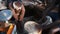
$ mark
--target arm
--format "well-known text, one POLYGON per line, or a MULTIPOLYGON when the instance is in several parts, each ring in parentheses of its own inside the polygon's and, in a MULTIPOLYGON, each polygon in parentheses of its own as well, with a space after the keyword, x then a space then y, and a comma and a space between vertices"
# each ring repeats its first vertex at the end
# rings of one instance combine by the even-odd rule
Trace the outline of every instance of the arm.
POLYGON ((13 7, 12 9, 12 3, 9 3, 9 7, 11 10, 13 14, 13 16, 17 21, 18 19, 18 14, 17 16, 13 7))
POLYGON ((24 17, 25 11, 25 9, 23 5, 22 6, 22 11, 20 17, 20 21, 22 21, 24 17))

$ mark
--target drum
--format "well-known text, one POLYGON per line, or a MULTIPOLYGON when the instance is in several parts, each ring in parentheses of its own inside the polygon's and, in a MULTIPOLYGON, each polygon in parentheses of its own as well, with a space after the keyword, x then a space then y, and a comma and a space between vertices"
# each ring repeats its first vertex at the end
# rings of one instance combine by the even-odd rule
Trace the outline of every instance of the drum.
POLYGON ((0 31, 2 32, 6 32, 8 34, 14 34, 12 33, 16 34, 13 32, 16 32, 16 25, 14 24, 9 22, 8 20, 10 20, 12 16, 12 14, 11 10, 3 10, 1 11, 0 12, 0 31), (9 23, 6 23, 7 22, 9 23))
POLYGON ((11 10, 3 10, 1 11, 0 12, 0 21, 8 21, 10 18, 11 20, 12 14, 11 10))

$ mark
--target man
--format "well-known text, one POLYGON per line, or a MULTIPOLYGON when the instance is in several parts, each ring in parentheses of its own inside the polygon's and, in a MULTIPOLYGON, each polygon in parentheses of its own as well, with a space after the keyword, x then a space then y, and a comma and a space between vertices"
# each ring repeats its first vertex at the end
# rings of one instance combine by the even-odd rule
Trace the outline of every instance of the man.
POLYGON ((18 20, 18 15, 20 14, 19 19, 20 17, 19 21, 22 21, 25 13, 25 9, 22 3, 21 3, 17 1, 15 2, 13 2, 13 9, 10 2, 9 6, 13 13, 14 18, 17 20, 18 20), (19 13, 21 12, 21 14, 19 13), (16 8, 16 6, 17 6, 17 7, 16 8), (19 7, 20 7, 20 8, 19 9, 19 7))
POLYGON ((17 26, 17 31, 19 34, 23 32, 22 21, 24 17, 24 14, 25 14, 25 8, 24 8, 24 5, 20 1, 14 1, 12 6, 12 3, 9 4, 9 7, 12 10, 13 16, 15 19, 17 23, 16 23, 16 26, 17 26), (13 7, 12 7, 13 6, 13 7))

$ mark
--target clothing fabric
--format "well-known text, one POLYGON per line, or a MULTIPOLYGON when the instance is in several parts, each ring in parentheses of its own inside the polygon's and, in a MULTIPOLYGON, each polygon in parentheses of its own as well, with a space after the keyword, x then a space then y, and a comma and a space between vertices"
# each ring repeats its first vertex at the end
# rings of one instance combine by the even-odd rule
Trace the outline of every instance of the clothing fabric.
POLYGON ((2 0, 0 0, 0 10, 7 9, 6 5, 5 7, 6 4, 3 4, 6 2, 2 0))

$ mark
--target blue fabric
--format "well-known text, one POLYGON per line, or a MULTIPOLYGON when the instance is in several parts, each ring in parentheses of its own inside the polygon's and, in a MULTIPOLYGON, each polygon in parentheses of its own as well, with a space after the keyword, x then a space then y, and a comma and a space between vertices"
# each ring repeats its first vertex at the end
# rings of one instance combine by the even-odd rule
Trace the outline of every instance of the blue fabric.
POLYGON ((2 10, 0 13, 0 21, 4 21, 8 20, 12 17, 12 13, 11 10, 2 10))

